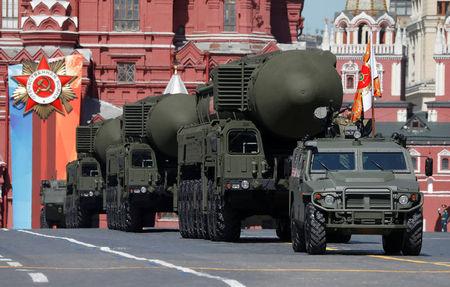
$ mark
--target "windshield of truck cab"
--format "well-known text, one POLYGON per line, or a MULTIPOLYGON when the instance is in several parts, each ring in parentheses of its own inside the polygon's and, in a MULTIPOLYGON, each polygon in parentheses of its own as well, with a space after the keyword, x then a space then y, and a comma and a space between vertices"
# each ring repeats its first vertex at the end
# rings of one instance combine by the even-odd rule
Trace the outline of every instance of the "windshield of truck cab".
POLYGON ((311 171, 314 172, 336 171, 339 170, 355 170, 355 154, 352 152, 320 152, 313 154, 312 158, 311 171))
POLYGON ((132 167, 139 168, 145 168, 152 167, 153 163, 151 151, 147 150, 136 150, 132 152, 132 167))
POLYGON ((363 165, 363 169, 366 170, 407 170, 405 158, 403 152, 362 152, 363 165))
POLYGON ((97 164, 95 163, 83 163, 82 166, 82 176, 88 177, 92 176, 96 176, 98 175, 97 164))
POLYGON ((246 131, 240 130, 242 131, 230 131, 228 135, 228 143, 229 153, 238 154, 255 154, 259 153, 259 148, 258 143, 257 136, 256 132, 252 131, 246 131))

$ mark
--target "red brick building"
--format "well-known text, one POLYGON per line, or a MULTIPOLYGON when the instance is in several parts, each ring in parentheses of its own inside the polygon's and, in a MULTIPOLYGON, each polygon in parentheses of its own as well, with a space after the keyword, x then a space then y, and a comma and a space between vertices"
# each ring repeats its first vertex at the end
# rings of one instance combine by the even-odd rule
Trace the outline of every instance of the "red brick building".
MULTIPOLYGON (((302 11, 304 0, 88 0, 1 0, 0 5, 1 18, 0 27, 0 154, 8 163, 8 135, 5 128, 8 94, 7 65, 19 63, 24 60, 39 60, 43 55, 52 58, 81 53, 84 57, 82 97, 83 102, 81 123, 89 120, 91 116, 112 108, 111 104, 118 106, 151 95, 159 94, 163 92, 173 72, 173 66, 177 64, 178 72, 189 90, 208 80, 209 71, 215 66, 249 54, 263 53, 279 49, 281 43, 284 49, 297 47, 297 37, 303 26, 302 11)), ((46 123, 32 128, 43 134, 41 141, 51 141, 51 133, 46 130, 55 128, 54 120, 51 116, 46 123)), ((42 176, 50 178, 56 175, 51 166, 43 162, 40 169, 42 176)), ((40 192, 33 189, 33 194, 40 192)))

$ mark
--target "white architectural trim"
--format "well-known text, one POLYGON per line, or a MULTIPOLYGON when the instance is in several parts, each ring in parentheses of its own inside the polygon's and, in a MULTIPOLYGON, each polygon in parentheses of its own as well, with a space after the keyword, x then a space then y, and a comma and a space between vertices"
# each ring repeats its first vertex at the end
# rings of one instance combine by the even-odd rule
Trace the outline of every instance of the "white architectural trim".
POLYGON ((436 65, 436 96, 445 96, 445 86, 446 82, 445 75, 445 64, 442 62, 437 62, 436 65))
POLYGON ((377 21, 371 16, 367 14, 363 11, 352 19, 351 18, 350 24, 355 26, 357 25, 359 21, 367 20, 371 26, 372 24, 373 26, 377 24, 377 21))
POLYGON ((175 46, 174 45, 166 44, 107 44, 87 43, 80 43, 80 46, 84 48, 98 48, 102 47, 109 48, 135 48, 133 49, 140 48, 147 48, 164 49, 175 48, 175 46))
POLYGON ((344 93, 354 93, 356 92, 359 78, 358 77, 359 69, 358 65, 354 62, 353 61, 349 61, 342 66, 342 72, 341 70, 342 76, 342 86, 343 84, 344 93), (352 89, 347 89, 347 75, 353 75, 354 77, 354 88, 352 89))
POLYGON ((409 150, 409 155, 410 153, 411 157, 415 157, 416 159, 417 164, 415 168, 414 166, 414 172, 416 173, 420 173, 421 169, 421 159, 420 157, 421 155, 416 149, 412 148, 410 149, 409 150))
POLYGON ((62 5, 66 10, 70 4, 70 2, 66 0, 32 0, 30 3, 31 6, 33 10, 41 3, 43 3, 49 9, 50 9, 55 5, 58 3, 62 5))
POLYGON ((438 164, 438 173, 445 173, 450 174, 450 169, 446 170, 442 170, 441 168, 441 164, 442 160, 441 157, 445 157, 450 159, 450 151, 449 151, 446 149, 443 150, 437 154, 438 164))
POLYGON ((50 18, 54 20, 58 25, 60 27, 62 27, 65 22, 69 20, 74 23, 75 27, 78 27, 78 19, 77 17, 73 17, 57 15, 47 16, 49 15, 31 15, 33 16, 29 16, 23 17, 21 19, 21 27, 22 29, 24 25, 27 20, 30 19, 34 22, 36 26, 38 26, 45 20, 50 18))
POLYGON ((391 73, 391 92, 392 96, 401 96, 401 86, 402 82, 401 75, 401 63, 399 62, 394 62, 393 64, 392 62, 391 73))

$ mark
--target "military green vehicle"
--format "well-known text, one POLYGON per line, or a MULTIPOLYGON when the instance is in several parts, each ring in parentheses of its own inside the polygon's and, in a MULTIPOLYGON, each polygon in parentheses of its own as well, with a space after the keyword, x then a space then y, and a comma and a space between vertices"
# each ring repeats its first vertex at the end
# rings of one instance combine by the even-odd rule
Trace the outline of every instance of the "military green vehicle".
MULTIPOLYGON (((293 251, 314 254, 323 254, 326 250, 327 242, 348 242, 352 234, 375 234, 382 235, 384 251, 389 254, 402 253, 406 255, 419 255, 422 244, 422 226, 423 222, 422 207, 424 198, 419 189, 410 155, 406 148, 398 143, 405 141, 379 138, 366 138, 354 139, 353 138, 324 138, 301 142, 293 154, 292 173, 290 181, 290 205, 293 251)), ((427 176, 432 174, 432 161, 427 159, 427 176)), ((361 136, 357 130, 354 135, 361 136)))
POLYGON ((342 87, 340 78, 335 68, 336 58, 332 53, 320 51, 288 51, 257 56, 245 57, 240 60, 219 66, 211 72, 211 82, 197 89, 197 112, 200 123, 184 127, 178 133, 178 189, 173 201, 180 219, 180 231, 182 236, 188 238, 207 238, 219 241, 235 241, 240 237, 241 220, 253 215, 270 215, 277 219, 277 235, 283 239, 290 239, 290 223, 288 207, 289 199, 289 177, 291 173, 291 156, 298 140, 308 135, 315 136, 324 132, 323 121, 312 116, 316 110, 327 109, 339 109, 342 103, 342 87))
POLYGON ((62 180, 42 180, 40 189, 41 203, 42 207, 40 213, 40 222, 41 228, 52 228, 54 225, 58 228, 65 228, 64 207, 64 203, 66 192, 66 182, 62 180))
MULTIPOLYGON (((81 228, 98 227, 98 222, 99 214, 103 212, 105 170, 100 163, 100 158, 94 149, 94 144, 95 136, 100 128, 114 130, 120 127, 120 119, 115 119, 93 124, 86 126, 78 126, 76 132, 76 139, 77 159, 71 162, 66 165, 67 187, 64 214, 65 212, 66 226, 69 228, 81 228)), ((117 143, 121 139, 120 132, 116 132, 108 139, 111 144, 117 143)), ((105 152, 101 153, 104 157, 105 152)))
POLYGON ((84 157, 68 163, 66 167, 67 179, 67 185, 64 211, 65 215, 66 226, 69 228, 81 228, 98 227, 98 215, 102 210, 103 182, 102 173, 98 161, 92 157, 84 157))

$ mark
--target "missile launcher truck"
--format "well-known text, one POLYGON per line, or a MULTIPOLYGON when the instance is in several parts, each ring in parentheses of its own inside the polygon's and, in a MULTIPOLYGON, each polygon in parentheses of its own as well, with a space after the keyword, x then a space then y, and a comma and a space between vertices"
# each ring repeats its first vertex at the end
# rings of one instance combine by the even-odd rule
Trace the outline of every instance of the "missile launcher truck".
POLYGON ((66 192, 66 182, 62 180, 42 180, 41 185, 40 192, 42 208, 40 214, 40 222, 41 228, 52 228, 54 225, 58 228, 65 228, 64 207, 64 203, 66 192))
MULTIPOLYGON (((325 254, 327 242, 347 243, 353 234, 373 234, 382 235, 383 249, 388 254, 419 255, 422 247, 423 220, 422 209, 424 197, 419 188, 410 155, 406 148, 406 138, 395 133, 391 139, 360 137, 363 133, 353 126, 347 126, 340 137, 320 138, 300 142, 293 154, 292 175, 290 181, 290 211, 293 249, 297 252, 307 252, 311 254, 325 254)), ((430 158, 426 160, 426 176, 432 176, 433 162, 430 158)))
POLYGON ((289 177, 291 173, 291 157, 297 141, 306 136, 317 136, 324 132, 323 120, 316 119, 313 115, 316 110, 327 109, 340 109, 342 102, 342 87, 340 78, 335 68, 336 58, 332 53, 320 51, 290 51, 273 53, 261 56, 245 57, 240 60, 219 66, 211 73, 211 82, 197 89, 197 111, 199 123, 184 127, 178 131, 178 188, 174 198, 174 206, 179 215, 181 236, 187 238, 204 238, 219 241, 234 241, 240 238, 241 220, 253 215, 270 215, 277 220, 277 235, 283 239, 290 239, 289 198, 289 177))
POLYGON ((195 111, 195 98, 184 94, 149 97, 136 103, 124 105, 122 133, 123 143, 107 146, 109 141, 106 137, 98 133, 96 137, 96 147, 99 155, 102 150, 106 150, 106 168, 106 209, 109 228, 135 232, 154 225, 155 212, 173 212, 173 191, 176 185, 177 172, 176 149, 176 133, 181 126, 196 122, 195 111))
MULTIPOLYGON (((66 225, 69 228, 86 228, 98 226, 98 215, 103 212, 105 170, 101 165, 96 155, 94 148, 94 141, 97 131, 101 128, 109 128, 113 130, 120 127, 120 120, 115 119, 85 126, 78 126, 76 132, 76 139, 77 159, 66 164, 67 186, 64 211, 65 215, 66 225)), ((120 135, 116 132, 114 138, 109 141, 112 143, 120 141, 120 135)))

